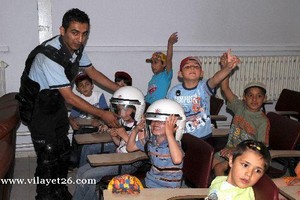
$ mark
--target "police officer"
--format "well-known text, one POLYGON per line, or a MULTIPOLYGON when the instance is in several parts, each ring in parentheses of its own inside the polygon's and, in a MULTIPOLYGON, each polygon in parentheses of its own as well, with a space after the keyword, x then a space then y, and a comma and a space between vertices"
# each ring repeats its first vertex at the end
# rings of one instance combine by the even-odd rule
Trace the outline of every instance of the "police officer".
POLYGON ((53 37, 37 47, 31 52, 26 61, 26 66, 21 79, 21 85, 19 93, 16 98, 20 101, 20 115, 23 123, 27 125, 31 133, 32 139, 37 156, 37 167, 34 176, 40 180, 40 184, 37 185, 37 192, 36 199, 53 199, 57 200, 62 199, 71 199, 72 197, 68 190, 64 180, 67 180, 68 164, 70 153, 70 144, 67 136, 69 128, 68 115, 65 103, 66 102, 86 112, 99 117, 111 127, 119 127, 116 115, 109 111, 102 110, 91 105, 72 92, 71 84, 78 71, 79 66, 90 78, 112 91, 118 90, 119 86, 110 80, 100 72, 95 69, 84 50, 84 47, 88 39, 90 28, 90 23, 88 15, 84 12, 78 9, 71 9, 64 14, 60 31, 60 35, 53 37), (54 180, 60 180, 60 184, 53 184, 47 185, 42 183, 43 179, 54 180))

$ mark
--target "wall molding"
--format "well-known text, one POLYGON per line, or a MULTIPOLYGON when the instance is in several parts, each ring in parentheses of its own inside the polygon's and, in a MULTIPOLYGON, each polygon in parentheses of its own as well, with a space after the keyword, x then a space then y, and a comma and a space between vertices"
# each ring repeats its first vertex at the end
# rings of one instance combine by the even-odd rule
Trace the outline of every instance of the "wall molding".
MULTIPOLYGON (((287 45, 259 46, 250 45, 248 46, 227 45, 221 46, 217 45, 205 46, 177 46, 179 45, 174 46, 174 52, 183 52, 206 53, 215 53, 218 55, 223 52, 230 48, 237 53, 245 55, 251 55, 255 54, 260 55, 300 55, 300 44, 298 45, 293 45, 285 46, 287 45)), ((86 45, 86 51, 91 52, 147 52, 147 53, 155 51, 166 51, 166 46, 116 46, 108 45, 104 46, 96 45, 86 45)))
MULTIPOLYGON (((225 46, 227 45, 221 46, 217 45, 205 46, 198 46, 194 45, 178 46, 179 45, 174 46, 174 52, 184 52, 205 53, 209 53, 218 55, 223 52, 230 48, 235 52, 239 54, 246 55, 251 55, 255 54, 260 55, 300 55, 300 44, 298 45, 285 45, 263 46, 253 46, 255 45, 247 46, 239 46, 231 45, 225 46)), ((147 52, 147 53, 155 51, 166 51, 166 46, 122 46, 108 45, 104 46, 96 45, 86 45, 86 51, 91 52, 147 52)), ((0 52, 9 52, 9 46, 5 45, 0 45, 0 52)))

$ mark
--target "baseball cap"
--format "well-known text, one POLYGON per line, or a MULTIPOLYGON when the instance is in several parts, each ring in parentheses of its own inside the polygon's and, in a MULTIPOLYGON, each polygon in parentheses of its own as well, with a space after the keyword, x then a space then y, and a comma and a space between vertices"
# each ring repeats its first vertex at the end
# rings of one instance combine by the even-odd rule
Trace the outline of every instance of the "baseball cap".
POLYGON ((147 59, 146 58, 146 63, 153 63, 153 60, 160 61, 162 61, 164 65, 165 63, 166 65, 166 61, 167 57, 166 54, 165 54, 161 52, 157 52, 153 53, 151 58, 147 59))
POLYGON ((91 80, 89 81, 92 82, 91 78, 86 74, 81 72, 82 73, 80 73, 76 76, 75 81, 76 86, 77 86, 79 82, 85 79, 91 80))
POLYGON ((194 56, 190 56, 185 58, 181 61, 180 66, 180 71, 181 71, 185 64, 190 60, 195 60, 200 66, 201 67, 202 67, 202 63, 198 57, 194 56))
POLYGON ((115 74, 115 82, 118 82, 116 80, 118 79, 127 80, 131 86, 132 82, 132 77, 127 73, 123 71, 117 71, 115 74))
POLYGON ((244 92, 248 89, 253 87, 257 87, 261 88, 264 92, 265 94, 266 92, 266 88, 265 84, 264 84, 260 82, 251 82, 247 84, 244 89, 244 92))

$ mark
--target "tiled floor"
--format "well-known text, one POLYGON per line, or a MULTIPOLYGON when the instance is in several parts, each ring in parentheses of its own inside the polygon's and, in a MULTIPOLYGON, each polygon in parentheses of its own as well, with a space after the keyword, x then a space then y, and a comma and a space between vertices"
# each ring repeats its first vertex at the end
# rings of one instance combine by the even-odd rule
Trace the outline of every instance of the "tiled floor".
MULTIPOLYGON (((27 179, 32 179, 34 176, 34 174, 36 166, 36 157, 23 157, 21 158, 16 158, 15 168, 14 173, 14 178, 27 179)), ((36 185, 34 184, 14 184, 12 187, 11 196, 10 200, 33 200, 35 199, 36 191, 36 185)), ((73 194, 75 187, 74 185, 69 185, 69 191, 73 194)), ((73 181, 76 173, 76 170, 72 171, 74 172, 69 173, 69 176, 72 176, 73 181)))

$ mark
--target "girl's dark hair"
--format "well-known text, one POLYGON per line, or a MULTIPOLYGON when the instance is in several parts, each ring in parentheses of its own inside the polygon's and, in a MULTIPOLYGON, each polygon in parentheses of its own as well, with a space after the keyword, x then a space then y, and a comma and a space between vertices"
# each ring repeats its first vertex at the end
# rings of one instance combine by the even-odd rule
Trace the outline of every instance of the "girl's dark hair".
POLYGON ((71 22, 76 21, 74 22, 87 23, 89 26, 90 24, 90 20, 88 16, 85 12, 82 11, 77 8, 75 8, 68 10, 64 15, 62 21, 62 26, 66 31, 70 25, 71 22))
POLYGON ((269 151, 267 147, 261 142, 253 140, 245 140, 238 144, 238 145, 233 152, 233 161, 238 157, 243 154, 246 150, 250 149, 254 151, 262 156, 265 162, 265 171, 267 170, 270 165, 271 160, 271 156, 269 151))

